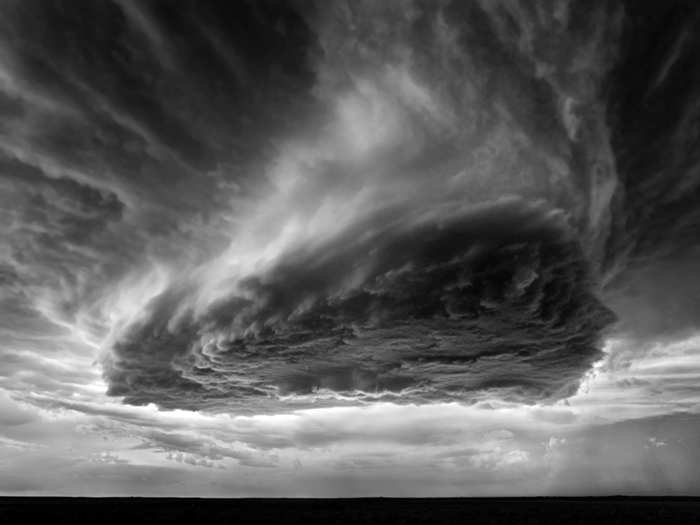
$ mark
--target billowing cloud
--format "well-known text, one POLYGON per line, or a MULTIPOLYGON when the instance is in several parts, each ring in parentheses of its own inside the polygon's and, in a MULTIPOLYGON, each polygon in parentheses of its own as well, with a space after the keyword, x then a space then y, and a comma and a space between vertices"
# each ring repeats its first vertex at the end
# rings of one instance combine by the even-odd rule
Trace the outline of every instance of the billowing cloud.
MULTIPOLYGON (((229 407, 258 409, 269 400, 290 402, 397 399, 406 401, 475 400, 481 391, 530 402, 573 394, 583 374, 598 357, 599 334, 614 318, 599 299, 597 256, 606 237, 615 178, 598 89, 614 55, 618 22, 614 11, 603 32, 592 24, 604 15, 604 7, 575 29, 592 41, 591 49, 571 48, 566 56, 546 57, 544 47, 511 40, 502 25, 511 14, 488 6, 412 8, 397 4, 380 8, 364 3, 358 10, 339 5, 323 6, 305 15, 316 32, 315 91, 323 131, 289 139, 269 168, 272 186, 242 216, 227 249, 152 299, 136 322, 115 336, 104 365, 111 392, 133 403, 155 402, 168 407, 229 407), (577 74, 568 77, 561 69, 578 60, 577 74)), ((523 35, 547 32, 555 42, 567 39, 567 19, 537 19, 519 18, 523 35)))
POLYGON ((493 389, 532 399, 572 394, 583 372, 599 357, 596 346, 600 331, 613 317, 590 291, 589 274, 576 244, 559 233, 541 210, 523 210, 520 201, 475 210, 451 224, 410 224, 405 217, 397 225, 388 220, 379 228, 374 220, 312 252, 287 255, 285 262, 265 275, 244 280, 239 294, 224 300, 197 322, 183 321, 181 327, 167 328, 174 313, 159 319, 167 309, 179 307, 154 301, 155 316, 115 346, 117 362, 106 369, 113 393, 135 401, 179 406, 179 392, 187 391, 192 408, 211 399, 243 405, 271 395, 296 397, 329 391, 367 399, 397 398, 411 401, 465 398, 474 391, 493 389), (149 352, 142 350, 147 340, 149 352))
POLYGON ((620 473, 610 487, 678 492, 697 478, 679 466, 681 435, 694 429, 698 400, 699 217, 698 212, 698 8, 679 2, 487 1, 275 2, 9 0, 0 5, 0 443, 1 491, 57 491, 59 476, 44 482, 25 470, 47 462, 76 480, 76 493, 100 479, 106 493, 134 480, 159 485, 155 493, 186 493, 182 478, 207 469, 213 480, 197 489, 255 495, 291 494, 279 488, 290 475, 302 483, 294 495, 375 493, 401 475, 406 494, 435 480, 435 494, 449 495, 462 485, 477 493, 540 493, 596 486, 601 480, 575 457, 584 451, 593 469, 617 459, 620 473), (591 452, 611 426, 636 444, 632 452, 616 456, 623 444, 591 452), (251 474, 251 484, 225 479, 230 468, 251 474), (662 432, 666 415, 679 437, 662 432))
MULTIPOLYGON (((8 3, 2 62, 8 119, 2 139, 7 248, 3 250, 3 307, 9 315, 2 337, 11 344, 7 357, 29 363, 31 353, 78 339, 81 346, 60 350, 60 359, 99 355, 110 393, 136 404, 154 402, 164 407, 259 410, 265 407, 370 401, 475 401, 491 396, 531 403, 571 396, 600 353, 603 334, 619 318, 618 332, 648 338, 693 329, 693 296, 678 289, 696 259, 691 245, 679 243, 693 232, 693 209, 685 204, 693 188, 689 147, 677 137, 688 135, 689 115, 666 118, 669 134, 649 152, 659 158, 673 154, 672 177, 653 173, 651 161, 641 168, 655 190, 643 190, 631 174, 639 160, 626 152, 646 136, 633 119, 651 119, 652 114, 629 115, 622 100, 642 93, 655 102, 675 89, 675 64, 692 58, 684 40, 658 59, 661 71, 634 71, 633 29, 640 23, 634 9, 600 3, 590 9, 578 3, 387 3, 243 6, 234 14, 225 5, 109 2, 88 6, 95 24, 84 26, 72 6, 8 3), (645 212, 645 202, 663 195, 669 211, 645 212), (657 311, 673 302, 678 308, 671 325, 657 311), (54 27, 71 28, 72 38, 60 40, 54 27), (632 88, 618 79, 622 74, 641 78, 632 88)), ((19 384, 15 374, 5 384, 19 384)))

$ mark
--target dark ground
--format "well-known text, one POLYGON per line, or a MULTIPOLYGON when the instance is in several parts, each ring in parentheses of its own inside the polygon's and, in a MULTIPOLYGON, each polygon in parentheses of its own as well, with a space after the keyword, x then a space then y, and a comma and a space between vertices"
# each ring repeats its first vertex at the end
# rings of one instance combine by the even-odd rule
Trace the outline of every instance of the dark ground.
POLYGON ((130 525, 136 523, 187 523, 202 524, 235 523, 334 524, 340 523, 407 524, 477 524, 506 523, 529 524, 546 523, 567 525, 579 523, 700 523, 700 498, 616 498, 523 498, 453 499, 227 499, 73 498, 0 498, 0 523, 47 523, 51 525, 85 523, 100 525, 114 523, 130 525))

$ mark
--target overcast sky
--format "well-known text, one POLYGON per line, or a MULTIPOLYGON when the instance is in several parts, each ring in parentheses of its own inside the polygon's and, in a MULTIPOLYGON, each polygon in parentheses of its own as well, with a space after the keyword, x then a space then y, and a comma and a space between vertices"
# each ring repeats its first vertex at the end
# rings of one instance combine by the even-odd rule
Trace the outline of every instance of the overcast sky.
POLYGON ((40 495, 307 496, 424 496, 666 494, 700 494, 700 69, 700 10, 694 2, 500 1, 333 1, 3 0, 0 14, 0 494, 40 495))

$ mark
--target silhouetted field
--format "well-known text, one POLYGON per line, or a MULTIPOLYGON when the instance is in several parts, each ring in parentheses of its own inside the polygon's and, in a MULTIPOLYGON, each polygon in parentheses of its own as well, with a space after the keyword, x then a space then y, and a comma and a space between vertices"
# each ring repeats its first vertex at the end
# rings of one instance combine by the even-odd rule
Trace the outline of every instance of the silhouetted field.
POLYGON ((49 525, 84 523, 99 525, 114 523, 130 525, 136 523, 187 523, 199 525, 230 523, 334 524, 339 523, 408 524, 485 524, 506 523, 529 524, 546 523, 567 525, 579 523, 700 523, 700 498, 554 498, 404 499, 382 498, 360 499, 236 499, 118 498, 0 498, 0 524, 29 523, 35 520, 49 525))

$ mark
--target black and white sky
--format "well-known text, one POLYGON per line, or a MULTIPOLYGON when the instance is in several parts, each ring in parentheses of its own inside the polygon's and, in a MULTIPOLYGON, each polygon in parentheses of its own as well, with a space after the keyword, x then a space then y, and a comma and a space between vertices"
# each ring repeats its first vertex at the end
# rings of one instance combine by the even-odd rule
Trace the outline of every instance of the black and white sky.
POLYGON ((1 0, 0 19, 0 494, 230 496, 403 496, 700 494, 700 62, 700 7, 694 1, 338 0, 1 0))

